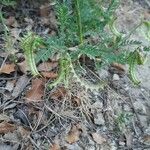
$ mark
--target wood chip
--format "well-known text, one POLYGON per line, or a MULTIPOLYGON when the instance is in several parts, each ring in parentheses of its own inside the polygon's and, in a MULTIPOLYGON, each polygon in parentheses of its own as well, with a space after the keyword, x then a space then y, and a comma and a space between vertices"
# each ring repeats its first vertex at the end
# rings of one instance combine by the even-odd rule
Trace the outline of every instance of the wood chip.
POLYGON ((13 91, 12 95, 14 98, 20 96, 18 95, 22 92, 29 82, 29 78, 25 75, 24 75, 20 77, 16 83, 16 85, 13 91))

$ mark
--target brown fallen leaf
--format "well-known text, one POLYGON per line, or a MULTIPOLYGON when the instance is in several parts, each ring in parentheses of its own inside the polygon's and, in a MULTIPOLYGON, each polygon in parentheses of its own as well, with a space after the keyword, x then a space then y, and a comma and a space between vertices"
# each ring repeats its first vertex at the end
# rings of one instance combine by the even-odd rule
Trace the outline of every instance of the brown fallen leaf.
POLYGON ((13 124, 12 124, 4 121, 0 123, 0 134, 4 134, 10 132, 14 132, 12 131, 16 130, 16 126, 13 124))
POLYGON ((30 102, 34 102, 32 101, 37 102, 42 100, 42 98, 43 94, 44 96, 44 81, 41 79, 33 79, 32 82, 32 88, 27 92, 25 98, 30 102))
POLYGON ((56 62, 44 62, 38 65, 38 71, 42 71, 46 72, 50 71, 58 66, 58 62, 54 61, 56 62))
POLYGON ((54 72, 40 72, 43 77, 49 79, 54 79, 58 77, 58 74, 54 72))
POLYGON ((16 28, 20 26, 18 24, 17 21, 14 16, 10 16, 6 21, 6 25, 9 26, 16 28))
POLYGON ((75 107, 77 107, 81 105, 81 99, 80 98, 76 96, 72 96, 71 102, 72 100, 72 105, 75 107))
POLYGON ((50 13, 50 5, 48 4, 43 4, 45 5, 41 5, 40 10, 40 16, 43 17, 48 17, 50 13))
POLYGON ((14 16, 9 16, 9 17, 6 21, 6 25, 8 26, 12 26, 15 22, 16 21, 14 16))
POLYGON ((73 125, 71 129, 66 137, 66 141, 70 144, 74 143, 78 141, 81 133, 81 129, 79 125, 80 124, 76 125, 73 125))
POLYGON ((99 134, 97 133, 92 133, 93 140, 98 144, 102 144, 107 141, 106 140, 106 139, 99 134))
POLYGON ((10 74, 10 73, 15 71, 15 64, 11 63, 13 64, 4 64, 0 69, 0 73, 9 74, 10 74))
POLYGON ((58 100, 59 100, 66 96, 67 92, 65 88, 64 87, 60 87, 58 88, 50 94, 51 99, 58 100))
POLYGON ((30 133, 30 131, 22 126, 18 126, 20 127, 17 127, 17 131, 18 131, 22 138, 22 139, 27 137, 30 133))
POLYGON ((142 142, 147 145, 150 145, 150 135, 144 135, 142 139, 142 142))
POLYGON ((49 150, 61 150, 60 145, 58 143, 54 143, 50 148, 49 150))

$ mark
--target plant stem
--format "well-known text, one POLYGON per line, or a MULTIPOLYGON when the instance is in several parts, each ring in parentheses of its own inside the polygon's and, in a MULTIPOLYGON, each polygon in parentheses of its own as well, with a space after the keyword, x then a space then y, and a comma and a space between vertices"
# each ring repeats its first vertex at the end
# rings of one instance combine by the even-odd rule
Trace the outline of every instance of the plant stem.
POLYGON ((75 0, 75 4, 77 16, 77 17, 78 31, 80 43, 81 45, 83 42, 83 34, 82 29, 81 16, 80 11, 79 0, 75 0))

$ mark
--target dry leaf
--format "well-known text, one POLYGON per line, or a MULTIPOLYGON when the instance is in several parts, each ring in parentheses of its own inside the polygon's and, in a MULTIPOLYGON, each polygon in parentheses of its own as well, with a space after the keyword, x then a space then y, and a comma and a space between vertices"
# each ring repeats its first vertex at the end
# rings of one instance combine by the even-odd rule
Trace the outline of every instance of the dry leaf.
POLYGON ((26 138, 30 133, 30 131, 22 126, 20 126, 17 128, 17 132, 18 130, 22 138, 26 138))
POLYGON ((15 22, 16 21, 14 16, 10 16, 6 21, 6 25, 8 26, 12 26, 15 22))
POLYGON ((142 138, 142 142, 147 145, 150 145, 150 135, 146 135, 142 138))
POLYGON ((20 26, 18 24, 17 21, 14 16, 10 16, 6 21, 6 25, 9 26, 16 28, 20 26))
POLYGON ((51 99, 57 100, 61 99, 66 96, 67 92, 65 88, 64 87, 60 87, 58 88, 50 94, 51 99))
POLYGON ((81 99, 80 98, 76 96, 72 96, 72 100, 71 98, 73 106, 76 107, 80 106, 81 104, 81 99))
POLYGON ((81 133, 81 129, 79 125, 76 125, 72 126, 72 127, 68 134, 66 138, 66 141, 70 144, 77 142, 79 139, 79 137, 81 133))
POLYGON ((54 79, 58 77, 58 74, 53 72, 41 72, 41 75, 45 78, 50 79, 54 79))
POLYGON ((0 73, 10 74, 10 73, 15 71, 15 64, 11 63, 13 64, 4 64, 0 69, 0 73))
POLYGON ((38 70, 38 71, 42 71, 46 72, 50 71, 58 66, 58 62, 44 62, 40 64, 39 63, 38 70))
POLYGON ((26 97, 28 101, 33 102, 33 101, 37 102, 42 100, 42 96, 44 95, 44 83, 42 79, 33 79, 32 82, 32 88, 26 93, 26 97))
POLYGON ((54 143, 50 148, 49 150, 61 150, 60 145, 58 143, 54 143))
POLYGON ((13 132, 16 128, 17 127, 13 124, 11 124, 7 122, 4 121, 0 123, 0 134, 4 134, 9 132, 13 132))
POLYGON ((40 8, 40 16, 43 17, 48 17, 50 13, 50 5, 48 4, 44 4, 46 5, 42 5, 40 8))
POLYGON ((102 144, 107 141, 106 140, 106 139, 99 134, 97 133, 92 133, 93 140, 98 144, 102 144))

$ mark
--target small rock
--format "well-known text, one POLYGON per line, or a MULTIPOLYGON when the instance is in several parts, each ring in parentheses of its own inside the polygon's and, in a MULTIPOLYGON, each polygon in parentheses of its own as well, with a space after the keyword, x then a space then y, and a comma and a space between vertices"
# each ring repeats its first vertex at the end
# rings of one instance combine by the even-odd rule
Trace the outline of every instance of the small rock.
POLYGON ((105 123, 105 121, 102 113, 101 112, 97 112, 99 113, 95 114, 94 119, 94 123, 97 125, 104 125, 105 123))
POLYGON ((126 103, 124 106, 124 111, 130 112, 131 110, 131 109, 126 103))
POLYGON ((119 141, 119 144, 120 146, 124 146, 125 144, 125 142, 119 141))
POLYGON ((96 150, 94 145, 86 145, 85 149, 88 150, 96 150))
POLYGON ((97 101, 91 106, 95 109, 102 109, 103 107, 103 103, 99 101, 97 101))
POLYGON ((143 103, 139 100, 138 100, 133 103, 135 110, 141 114, 147 114, 146 109, 147 108, 143 105, 145 104, 141 104, 143 103))
POLYGON ((148 126, 148 121, 147 116, 143 115, 138 115, 140 121, 142 126, 145 128, 149 127, 148 126))
POLYGON ((7 83, 5 89, 9 91, 9 92, 13 92, 12 91, 14 87, 15 81, 7 81, 7 83))
POLYGON ((150 135, 150 125, 145 131, 145 133, 150 135))
POLYGON ((113 77, 113 81, 117 81, 121 79, 120 78, 118 74, 114 74, 113 77))
POLYGON ((13 150, 13 147, 9 145, 4 144, 0 144, 0 150, 13 150))
POLYGON ((16 132, 10 133, 11 132, 7 133, 4 135, 4 139, 11 141, 19 142, 20 141, 18 136, 16 132))
POLYGON ((109 75, 108 71, 106 69, 102 69, 98 71, 98 73, 101 79, 106 79, 109 75))

